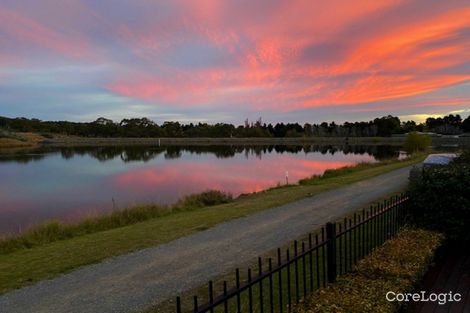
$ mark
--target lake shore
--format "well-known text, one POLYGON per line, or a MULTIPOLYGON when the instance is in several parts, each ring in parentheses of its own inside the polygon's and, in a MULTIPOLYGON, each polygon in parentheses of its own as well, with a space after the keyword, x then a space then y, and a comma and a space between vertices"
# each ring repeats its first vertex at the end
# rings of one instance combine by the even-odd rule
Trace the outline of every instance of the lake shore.
POLYGON ((283 186, 239 197, 232 202, 188 211, 179 211, 126 226, 77 236, 66 239, 40 244, 31 248, 6 249, 12 252, 0 254, 0 293, 34 283, 40 280, 53 277, 81 266, 99 262, 107 258, 158 245, 211 227, 218 224, 288 203, 356 182, 374 177, 394 170, 412 165, 423 160, 425 155, 421 154, 406 160, 363 165, 355 169, 338 171, 337 175, 331 175, 322 179, 314 177, 302 184, 283 186))
POLYGON ((182 145, 295 145, 318 144, 358 144, 377 145, 381 144, 394 145, 399 145, 403 143, 405 137, 296 137, 274 138, 255 137, 245 138, 153 138, 101 138, 67 137, 62 137, 45 141, 46 144, 62 146, 91 146, 114 145, 182 145))
MULTIPOLYGON (((406 136, 378 137, 294 137, 272 138, 259 137, 239 138, 234 137, 230 138, 170 138, 166 137, 158 138, 107 138, 71 136, 51 134, 21 133, 16 133, 9 138, 0 138, 0 151, 10 149, 30 148, 47 146, 62 147, 125 146, 153 146, 172 145, 176 146, 189 145, 237 145, 241 146, 248 145, 387 145, 400 146, 405 142, 406 136)), ((470 146, 470 137, 460 137, 444 136, 442 137, 432 137, 432 144, 436 146, 470 146)))
POLYGON ((13 149, 30 148, 39 147, 45 139, 45 137, 41 135, 34 133, 9 133, 8 135, 4 134, 0 134, 0 151, 3 151, 5 149, 13 149))

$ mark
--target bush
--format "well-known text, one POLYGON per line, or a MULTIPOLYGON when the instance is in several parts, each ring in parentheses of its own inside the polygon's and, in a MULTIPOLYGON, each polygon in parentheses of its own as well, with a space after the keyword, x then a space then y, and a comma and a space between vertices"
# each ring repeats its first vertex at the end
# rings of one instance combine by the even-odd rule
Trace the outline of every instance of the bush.
POLYGON ((423 135, 419 134, 416 132, 411 132, 407 136, 403 146, 403 149, 410 154, 419 151, 424 151, 429 148, 429 147, 431 143, 431 138, 427 135, 423 135))
POLYGON ((215 190, 210 190, 197 194, 195 194, 186 196, 177 202, 175 205, 176 208, 183 208, 190 209, 216 205, 230 202, 233 200, 232 195, 227 193, 215 190))
POLYGON ((398 233, 397 237, 387 242, 369 256, 360 261, 353 272, 339 277, 335 283, 317 291, 310 296, 295 309, 295 313, 326 313, 331 312, 340 313, 344 312, 355 313, 380 312, 396 312, 399 308, 399 302, 387 302, 386 297, 386 291, 392 291, 398 293, 411 292, 416 284, 420 281, 430 264, 436 250, 441 244, 443 236, 434 232, 416 229, 405 229, 398 233))
POLYGON ((54 137, 55 136, 51 133, 45 132, 41 132, 40 135, 45 138, 48 139, 53 139, 54 137))
POLYGON ((423 169, 423 173, 421 179, 413 181, 409 189, 413 217, 417 225, 444 233, 449 240, 454 241, 459 240, 470 241, 470 234, 467 229, 470 224, 470 152, 467 151, 449 165, 432 167, 423 169))

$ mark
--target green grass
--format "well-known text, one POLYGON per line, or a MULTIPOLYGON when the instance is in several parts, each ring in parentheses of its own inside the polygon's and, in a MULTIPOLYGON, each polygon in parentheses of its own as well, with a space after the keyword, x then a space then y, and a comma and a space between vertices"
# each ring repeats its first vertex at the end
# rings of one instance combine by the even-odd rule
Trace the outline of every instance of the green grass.
POLYGON ((336 169, 329 169, 325 171, 322 175, 313 175, 310 177, 299 180, 299 185, 314 185, 323 183, 326 180, 337 177, 343 176, 354 173, 375 168, 383 168, 383 166, 392 164, 396 164, 398 162, 395 160, 387 160, 377 163, 359 163, 355 165, 351 166, 346 166, 336 169))
POLYGON ((80 266, 99 262, 107 258, 168 242, 226 221, 244 216, 349 184, 417 163, 423 159, 425 155, 418 155, 406 161, 388 162, 382 165, 372 164, 368 167, 362 165, 356 170, 349 170, 346 174, 323 179, 313 184, 305 185, 296 185, 283 188, 278 188, 240 197, 229 203, 200 208, 196 210, 185 211, 177 210, 162 216, 126 226, 70 238, 26 249, 21 249, 8 253, 0 254, 0 293, 23 286, 70 271, 80 266))
POLYGON ((36 247, 57 241, 125 226, 160 217, 177 212, 189 211, 211 206, 227 203, 233 200, 231 195, 220 191, 210 190, 201 193, 189 195, 184 197, 171 206, 165 206, 153 204, 143 205, 116 211, 109 214, 88 217, 74 224, 68 224, 54 220, 43 223, 17 236, 0 239, 0 255, 12 252, 16 250, 36 247))

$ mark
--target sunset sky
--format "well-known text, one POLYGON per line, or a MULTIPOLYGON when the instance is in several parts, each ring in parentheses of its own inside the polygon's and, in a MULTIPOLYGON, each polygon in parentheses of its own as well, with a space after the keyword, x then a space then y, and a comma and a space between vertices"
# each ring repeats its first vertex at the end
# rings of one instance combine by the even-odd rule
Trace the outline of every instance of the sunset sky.
POLYGON ((46 120, 64 119, 78 121, 90 121, 102 116, 117 120, 127 117, 148 117, 158 122, 167 120, 242 123, 246 117, 254 120, 261 116, 265 122, 291 121, 306 122, 361 120, 391 114, 407 119, 421 120, 425 116, 459 113, 464 117, 470 115, 470 1, 443 0, 394 1, 238 0, 227 1, 217 0, 112 0, 0 0, 0 115, 34 117, 46 120))

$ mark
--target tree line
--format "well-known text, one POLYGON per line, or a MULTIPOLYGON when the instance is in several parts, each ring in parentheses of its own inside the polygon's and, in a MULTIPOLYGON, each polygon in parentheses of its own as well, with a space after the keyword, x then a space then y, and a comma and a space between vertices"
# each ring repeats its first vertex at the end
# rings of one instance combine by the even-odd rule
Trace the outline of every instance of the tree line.
POLYGON ((0 117, 0 129, 18 132, 35 132, 45 134, 49 133, 89 137, 210 137, 214 138, 231 137, 354 137, 386 137, 396 134, 403 134, 414 131, 425 132, 432 132, 449 135, 460 134, 464 132, 470 132, 470 116, 463 120, 460 115, 450 115, 440 118, 429 118, 423 123, 417 123, 413 121, 402 121, 397 117, 389 115, 365 122, 345 122, 341 124, 323 122, 319 124, 280 123, 272 124, 263 123, 261 117, 255 121, 245 120, 244 124, 236 126, 232 124, 225 123, 207 124, 209 123, 185 124, 171 121, 165 122, 160 125, 147 118, 138 118, 124 119, 118 122, 101 117, 92 122, 44 121, 37 119, 0 117))

